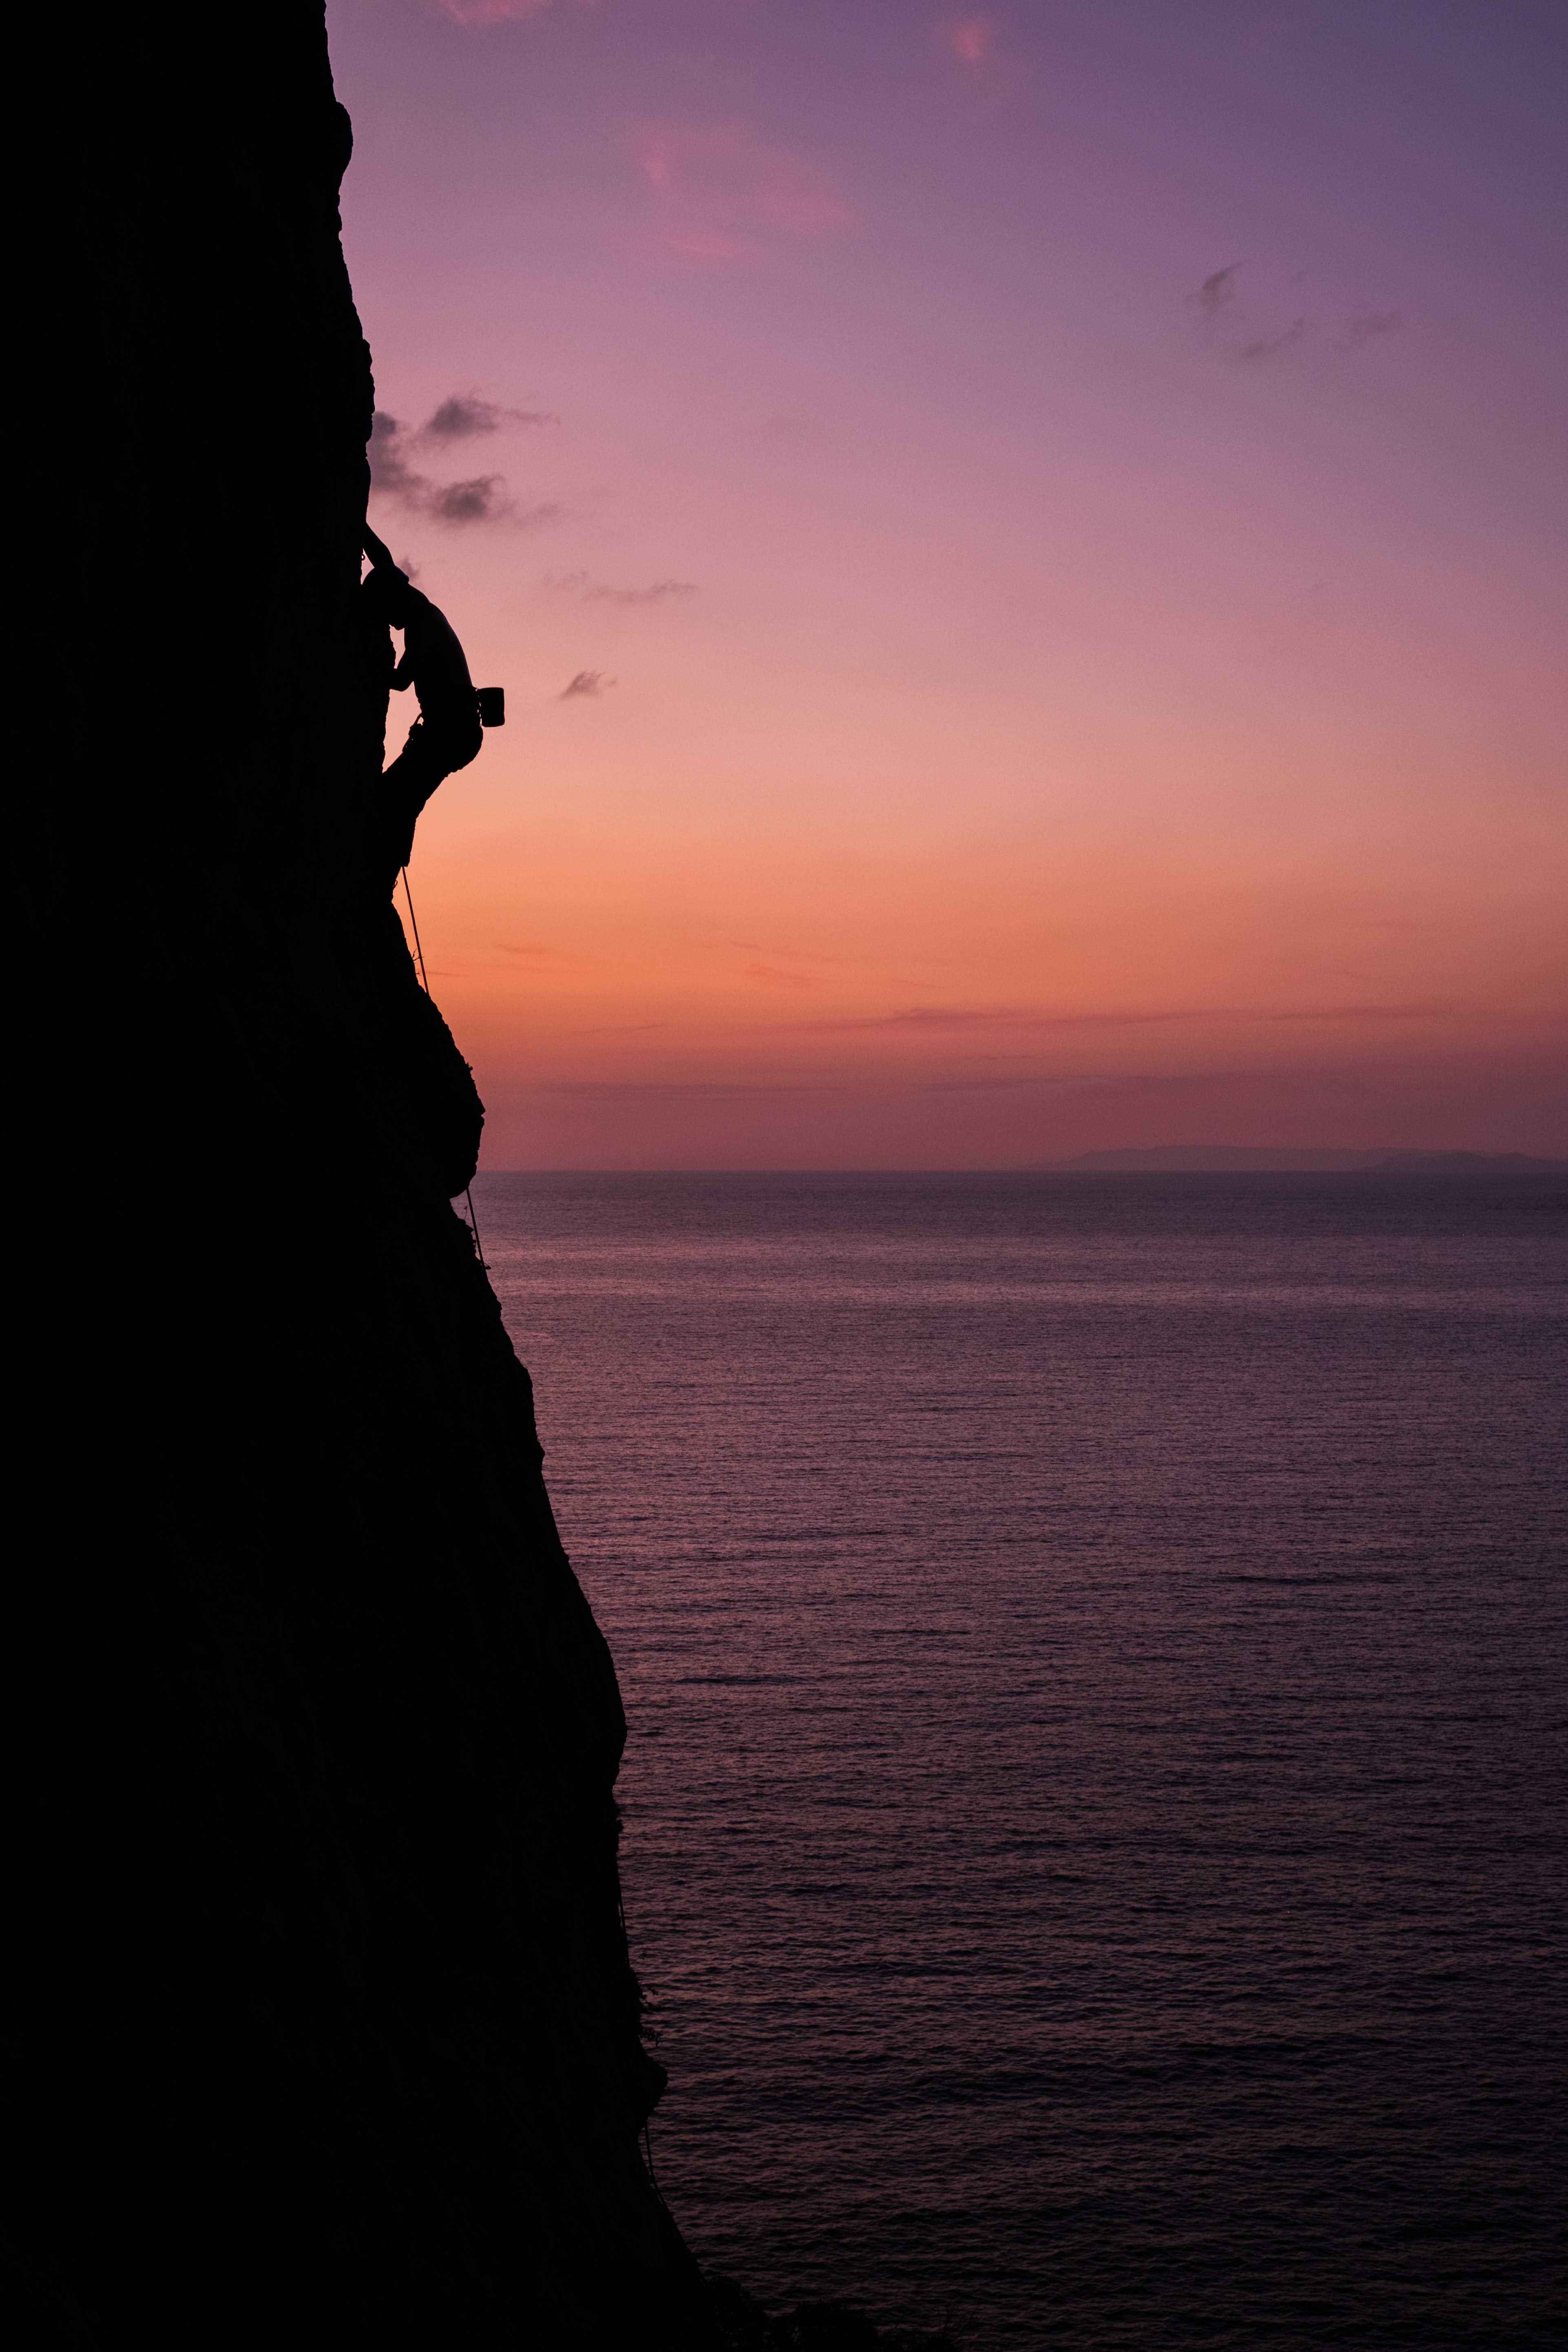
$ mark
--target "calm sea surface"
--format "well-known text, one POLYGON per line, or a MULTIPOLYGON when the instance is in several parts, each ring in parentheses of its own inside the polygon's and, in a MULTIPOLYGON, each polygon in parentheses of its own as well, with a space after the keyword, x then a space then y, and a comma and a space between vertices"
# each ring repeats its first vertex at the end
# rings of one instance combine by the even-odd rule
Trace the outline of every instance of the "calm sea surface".
POLYGON ((626 1911, 672 2083, 651 2129, 658 2178, 695 2252, 771 2303, 847 2295, 887 2323, 951 2323, 970 2347, 1533 2346, 1552 2340, 1561 2238, 1564 1575, 1568 1561, 1568 1197, 1552 1181, 1359 1177, 490 1177, 475 1192, 507 1323, 533 1378, 563 1538, 615 1653, 631 1727, 623 1781, 626 1911))

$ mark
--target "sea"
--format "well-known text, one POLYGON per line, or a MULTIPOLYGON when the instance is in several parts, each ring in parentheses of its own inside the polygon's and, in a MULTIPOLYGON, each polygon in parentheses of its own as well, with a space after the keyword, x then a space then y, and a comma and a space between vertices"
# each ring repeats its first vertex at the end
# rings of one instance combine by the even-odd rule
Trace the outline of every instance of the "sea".
POLYGON ((630 1728, 620 1783, 626 1915, 669 2086, 649 2128, 657 2182, 699 2259, 775 2308, 834 2297, 893 2327, 949 2327, 965 2348, 1530 2347, 1562 2341, 1565 1594, 1568 1557, 1568 1186, 1559 1175, 1348 1174, 483 1175, 474 1200, 508 1328, 534 1378, 547 1477, 564 1542, 615 1655, 630 1728))

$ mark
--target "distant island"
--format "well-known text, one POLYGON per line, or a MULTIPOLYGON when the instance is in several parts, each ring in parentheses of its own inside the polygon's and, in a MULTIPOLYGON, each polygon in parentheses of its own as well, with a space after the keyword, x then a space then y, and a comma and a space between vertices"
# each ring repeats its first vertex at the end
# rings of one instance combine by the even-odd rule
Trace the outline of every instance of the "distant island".
POLYGON ((1568 1170, 1568 1160, 1520 1153, 1383 1148, 1363 1150, 1325 1148, 1249 1147, 1223 1145, 1171 1145, 1144 1149, 1121 1149, 1089 1152, 1053 1165, 1063 1171, 1179 1172, 1336 1172, 1379 1169, 1414 1172, 1542 1172, 1568 1170))

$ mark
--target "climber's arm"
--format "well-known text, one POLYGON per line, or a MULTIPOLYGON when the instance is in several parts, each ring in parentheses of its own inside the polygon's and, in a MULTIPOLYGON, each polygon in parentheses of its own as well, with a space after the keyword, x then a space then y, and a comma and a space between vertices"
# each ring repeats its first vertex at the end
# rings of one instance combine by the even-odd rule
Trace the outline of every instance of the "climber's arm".
POLYGON ((405 628, 405 652, 399 669, 410 665, 426 730, 438 740, 446 773, 468 764, 479 751, 482 739, 477 696, 460 642, 442 613, 416 591, 412 593, 405 628))

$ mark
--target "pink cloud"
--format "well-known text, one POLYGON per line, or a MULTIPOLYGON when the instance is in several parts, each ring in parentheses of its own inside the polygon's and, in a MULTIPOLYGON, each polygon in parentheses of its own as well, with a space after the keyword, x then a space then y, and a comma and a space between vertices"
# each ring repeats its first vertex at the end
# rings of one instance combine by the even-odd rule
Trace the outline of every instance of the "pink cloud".
POLYGON ((979 68, 987 63, 994 27, 988 19, 977 16, 951 20, 942 27, 942 37, 951 55, 961 64, 972 68, 979 68))
POLYGON ((667 134, 653 133, 644 139, 640 159, 643 173, 651 186, 662 192, 673 190, 678 177, 682 142, 667 134))
POLYGON ((668 226, 658 232, 654 242, 660 252, 671 257, 699 264, 724 264, 753 258, 759 249, 755 244, 718 230, 699 226, 668 226))
POLYGON ((764 160, 758 175, 756 200, 760 215, 768 225, 799 234, 819 233, 847 226, 852 216, 848 208, 825 183, 795 157, 777 153, 764 160))
MULTIPOLYGON (((465 26, 481 26, 521 18, 543 13, 555 5, 555 0, 436 0, 441 12, 465 26)), ((578 7, 595 7, 599 0, 571 0, 578 7)))
POLYGON ((731 122, 699 131, 652 131, 642 140, 640 167, 659 215, 652 244, 664 256, 700 265, 722 265, 752 258, 768 233, 816 236, 847 226, 854 215, 811 159, 769 141, 747 122, 731 122))

